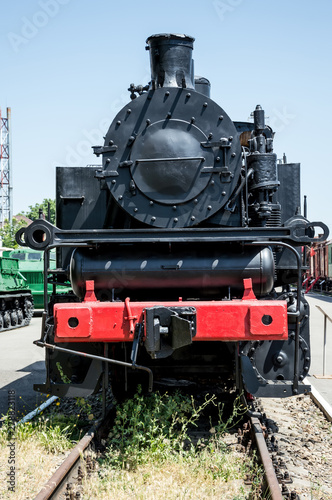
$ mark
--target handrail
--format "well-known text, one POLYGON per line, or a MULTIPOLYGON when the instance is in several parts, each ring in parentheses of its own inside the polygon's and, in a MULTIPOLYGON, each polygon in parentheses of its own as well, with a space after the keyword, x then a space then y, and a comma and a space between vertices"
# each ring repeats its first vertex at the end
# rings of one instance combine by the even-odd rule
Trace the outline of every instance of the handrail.
POLYGON ((318 305, 315 306, 324 314, 324 336, 323 355, 323 377, 326 377, 325 368, 326 370, 326 349, 327 329, 327 318, 332 324, 332 320, 330 316, 318 305))

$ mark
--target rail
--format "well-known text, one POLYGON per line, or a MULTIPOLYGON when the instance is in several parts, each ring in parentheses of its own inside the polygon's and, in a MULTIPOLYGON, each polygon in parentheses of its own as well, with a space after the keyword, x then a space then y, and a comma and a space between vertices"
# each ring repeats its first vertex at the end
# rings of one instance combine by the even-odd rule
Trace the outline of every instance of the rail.
POLYGON ((95 436, 96 432, 94 428, 91 428, 73 449, 69 455, 44 486, 34 499, 35 500, 44 500, 59 499, 61 494, 63 494, 66 487, 66 484, 77 468, 83 453, 91 444, 95 436))
POLYGON ((331 324, 332 323, 332 319, 331 318, 320 306, 316 305, 317 309, 318 309, 323 313, 324 317, 324 332, 323 353, 323 375, 315 375, 316 378, 332 378, 332 375, 326 375, 326 355, 327 335, 327 320, 329 320, 331 324))
POLYGON ((256 442, 257 447, 264 470, 265 480, 266 478, 266 483, 270 496, 271 500, 283 500, 283 496, 281 490, 275 471, 267 446, 263 431, 261 425, 260 420, 255 417, 251 417, 251 427, 253 430, 256 442))

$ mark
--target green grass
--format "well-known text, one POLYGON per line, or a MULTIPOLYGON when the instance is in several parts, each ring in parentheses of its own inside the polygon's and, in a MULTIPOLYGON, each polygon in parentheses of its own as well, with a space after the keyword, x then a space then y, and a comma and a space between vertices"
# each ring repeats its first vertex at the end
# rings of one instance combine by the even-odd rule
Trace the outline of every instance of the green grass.
POLYGON ((173 394, 161 394, 157 392, 144 397, 140 390, 135 396, 117 407, 115 421, 107 440, 105 454, 99 461, 99 469, 90 478, 86 478, 83 485, 86 498, 109 498, 124 499, 128 498, 159 499, 219 498, 237 500, 249 498, 249 489, 253 500, 259 497, 257 485, 260 471, 255 465, 255 457, 249 458, 236 451, 236 438, 231 445, 227 442, 226 435, 233 427, 237 427, 244 414, 244 409, 237 398, 230 415, 214 395, 205 397, 203 401, 197 402, 193 397, 177 392, 173 394), (200 431, 201 419, 204 414, 204 423, 209 422, 209 438, 199 439, 195 431, 200 431), (256 468, 253 487, 244 486, 243 481, 247 473, 252 472, 253 467, 256 468))
POLYGON ((86 425, 86 421, 74 416, 67 417, 61 414, 54 413, 47 416, 42 416, 30 421, 16 425, 14 432, 9 426, 7 416, 3 417, 3 424, 0 430, 0 446, 5 446, 8 441, 13 440, 18 443, 22 443, 28 440, 33 440, 44 448, 47 452, 54 453, 62 452, 69 449, 83 436, 86 425))

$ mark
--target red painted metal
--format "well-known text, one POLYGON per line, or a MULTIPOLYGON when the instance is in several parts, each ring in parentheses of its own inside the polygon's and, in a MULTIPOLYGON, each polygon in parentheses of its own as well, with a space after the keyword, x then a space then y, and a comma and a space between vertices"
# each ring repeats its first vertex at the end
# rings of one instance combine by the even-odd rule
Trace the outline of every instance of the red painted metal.
POLYGON ((138 319, 137 315, 132 315, 130 303, 130 299, 128 296, 125 300, 125 305, 127 312, 128 316, 123 319, 130 321, 130 333, 133 334, 134 332, 134 320, 136 320, 138 319))
POLYGON ((252 290, 251 280, 245 280, 245 291, 243 299, 227 301, 183 301, 161 302, 131 302, 128 297, 125 302, 98 302, 94 296, 92 283, 87 282, 87 293, 83 303, 60 303, 54 305, 55 331, 55 342, 113 342, 132 341, 134 329, 136 322, 142 323, 147 308, 156 306, 175 307, 187 306, 196 308, 196 335, 192 340, 197 341, 232 341, 255 340, 280 340, 288 338, 287 317, 287 301, 257 300, 252 290))
POLYGON ((311 284, 309 286, 307 281, 306 285, 306 288, 305 293, 307 293, 313 288, 316 283, 321 277, 319 275, 309 283, 311 284))

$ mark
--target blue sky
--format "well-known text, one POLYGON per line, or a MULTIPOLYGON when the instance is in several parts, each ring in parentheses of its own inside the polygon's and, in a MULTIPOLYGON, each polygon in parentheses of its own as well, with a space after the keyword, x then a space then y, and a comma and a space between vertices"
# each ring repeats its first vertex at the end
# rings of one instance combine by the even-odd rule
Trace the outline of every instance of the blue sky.
POLYGON ((211 96, 233 120, 245 121, 258 103, 265 109, 269 124, 276 130, 275 151, 280 158, 286 153, 288 161, 302 163, 302 195, 308 195, 308 219, 327 222, 332 232, 331 155, 331 37, 332 2, 328 0, 202 0, 139 3, 131 0, 120 2, 101 0, 15 0, 2 3, 0 22, 1 57, 0 105, 3 115, 7 106, 12 108, 12 158, 14 189, 14 213, 24 210, 46 197, 55 197, 55 165, 83 165, 100 162, 91 153, 91 146, 103 143, 102 138, 115 114, 129 99, 128 87, 131 82, 146 84, 149 79, 149 59, 144 40, 151 34, 168 32, 189 34, 195 37, 194 51, 195 73, 208 77, 212 84, 211 96))

